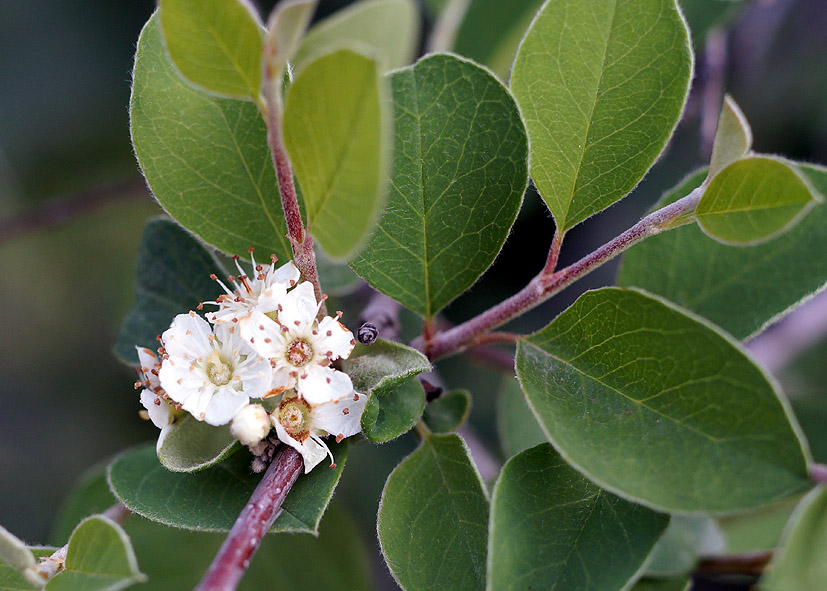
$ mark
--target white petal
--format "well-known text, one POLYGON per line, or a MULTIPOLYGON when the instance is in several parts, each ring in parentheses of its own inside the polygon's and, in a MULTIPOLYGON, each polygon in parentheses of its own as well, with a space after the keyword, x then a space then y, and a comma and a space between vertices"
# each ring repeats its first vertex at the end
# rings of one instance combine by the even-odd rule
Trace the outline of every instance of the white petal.
POLYGON ((150 349, 136 346, 136 348, 141 368, 144 368, 150 370, 159 364, 158 356, 150 349))
POLYGON ((311 429, 319 430, 335 436, 349 437, 361 431, 360 420, 366 404, 367 396, 352 392, 346 397, 336 401, 318 405, 312 408, 311 419, 311 429))
POLYGON ((289 287, 296 284, 300 278, 300 273, 293 261, 289 261, 268 275, 267 280, 270 282, 277 282, 286 284, 289 287))
POLYGON ((321 354, 328 356, 332 360, 340 358, 347 358, 353 350, 355 343, 353 333, 349 330, 336 319, 332 317, 327 316, 318 324, 318 336, 314 343, 314 347, 317 347, 321 354))
POLYGON ((161 447, 166 437, 172 429, 172 422, 161 429, 156 445, 156 452, 160 452, 161 447))
POLYGON ((174 359, 170 358, 164 361, 159 372, 159 378, 161 386, 170 398, 176 402, 183 404, 197 391, 207 386, 213 388, 204 371, 198 367, 193 367, 193 362, 180 358, 174 359))
POLYGON ((193 417, 200 421, 205 420, 207 409, 215 393, 215 387, 211 383, 208 387, 202 387, 198 389, 189 390, 186 400, 180 402, 183 409, 193 415, 193 417))
POLYGON ((282 442, 296 449, 303 456, 304 469, 305 475, 323 460, 327 454, 326 448, 313 439, 309 437, 303 442, 298 441, 289 436, 280 423, 276 420, 273 420, 277 436, 282 442))
POLYGON ((261 357, 256 353, 251 352, 251 355, 243 362, 236 366, 232 383, 236 383, 236 375, 240 380, 244 394, 253 398, 261 398, 271 390, 271 385, 274 371, 268 360, 261 357))
POLYGON ((312 406, 340 399, 348 395, 354 390, 350 377, 343 372, 327 367, 315 364, 307 367, 307 373, 297 381, 297 388, 300 395, 312 406))
POLYGON ((249 317, 239 322, 241 339, 260 355, 266 358, 283 357, 285 353, 285 347, 283 331, 279 324, 261 312, 253 312, 249 317))
POLYGON ((315 297, 314 291, 312 283, 306 281, 301 283, 291 291, 287 295, 281 302, 281 309, 278 314, 279 322, 291 330, 309 327, 314 321, 318 308, 318 303, 315 297))
POLYGON ((206 407, 204 421, 209 424, 217 426, 226 424, 230 422, 235 414, 243 407, 248 404, 249 400, 245 393, 234 390, 228 385, 218 389, 211 399, 206 407))
POLYGON ((209 337, 213 333, 210 325, 202 318, 195 314, 178 314, 169 329, 163 333, 162 338, 165 350, 170 357, 198 358, 207 356, 213 350, 209 337))
POLYGON ((157 428, 162 429, 170 424, 171 413, 171 409, 167 401, 156 394, 148 390, 143 390, 140 395, 140 401, 147 411, 149 418, 157 428))

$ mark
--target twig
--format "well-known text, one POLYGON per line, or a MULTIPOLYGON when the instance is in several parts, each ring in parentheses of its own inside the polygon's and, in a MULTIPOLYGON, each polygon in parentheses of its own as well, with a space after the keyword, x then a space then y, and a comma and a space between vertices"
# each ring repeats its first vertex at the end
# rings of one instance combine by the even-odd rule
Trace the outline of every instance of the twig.
POLYGON ((616 256, 631 246, 666 229, 677 226, 686 221, 686 215, 694 211, 700 198, 701 189, 697 189, 685 197, 650 214, 633 226, 598 249, 569 266, 550 274, 542 272, 533 279, 521 291, 479 315, 447 331, 438 334, 424 342, 415 340, 415 345, 424 348, 424 352, 433 360, 462 350, 481 335, 505 323, 545 301, 575 281, 616 256))
POLYGON ((195 591, 234 591, 246 571, 264 536, 280 513, 283 501, 302 470, 303 462, 301 455, 291 447, 284 445, 279 451, 251 496, 195 591))
POLYGON ((399 315, 401 308, 401 304, 389 297, 377 291, 372 290, 371 295, 360 316, 360 324, 369 323, 375 327, 381 337, 388 340, 398 341, 400 337, 400 332, 399 315))
POLYGON ((563 239, 563 234, 557 228, 554 234, 545 265, 542 271, 543 274, 550 275, 555 271, 558 260, 563 239))
POLYGON ((810 478, 815 482, 820 484, 827 483, 827 465, 823 464, 812 464, 810 467, 810 478))
POLYGON ((513 344, 523 335, 511 332, 500 331, 482 334, 468 343, 468 347, 473 347, 494 344, 513 344))
POLYGON ((273 82, 273 76, 280 76, 282 72, 273 72, 268 62, 264 69, 265 82, 263 86, 268 108, 262 110, 267 129, 267 141, 270 148, 277 176, 279 192, 295 263, 303 278, 313 284, 317 301, 322 302, 319 313, 321 317, 327 314, 317 270, 312 236, 306 230, 303 224, 294 184, 292 166, 283 141, 282 124, 282 112, 279 98, 273 94, 278 88, 273 82))
POLYGON ((23 236, 30 232, 57 226, 89 213, 101 207, 118 200, 138 196, 145 197, 148 193, 144 179, 130 179, 125 181, 104 184, 81 192, 51 198, 43 203, 0 221, 0 244, 23 236))
POLYGON ((699 562, 694 572, 696 574, 704 575, 717 574, 738 574, 761 575, 774 554, 770 551, 762 551, 743 554, 705 558, 699 562))

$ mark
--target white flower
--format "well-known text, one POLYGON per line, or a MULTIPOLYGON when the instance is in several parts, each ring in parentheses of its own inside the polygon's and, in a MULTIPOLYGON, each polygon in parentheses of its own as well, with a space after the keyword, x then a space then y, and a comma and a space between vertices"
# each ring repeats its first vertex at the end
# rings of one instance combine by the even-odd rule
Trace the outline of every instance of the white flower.
POLYGON ((159 373, 160 382, 167 395, 195 417, 212 425, 222 425, 228 423, 237 412, 253 398, 260 398, 268 392, 272 373, 270 363, 261 357, 240 337, 234 326, 225 324, 217 325, 214 334, 211 326, 194 312, 177 315, 171 326, 162 336, 164 358, 159 373))
POLYGON ((274 370, 272 387, 274 392, 295 389, 311 406, 343 398, 353 390, 353 385, 348 375, 329 367, 331 361, 349 356, 355 344, 353 334, 338 321, 338 317, 326 317, 317 323, 316 318, 320 304, 316 301, 312 284, 304 281, 289 292, 278 307, 277 319, 254 311, 249 320, 255 337, 248 339, 259 354, 270 359, 274 370))
POLYGON ((278 437, 281 441, 297 450, 303 457, 306 474, 328 455, 331 460, 331 468, 335 467, 334 459, 331 452, 320 437, 333 434, 338 442, 361 431, 360 420, 366 404, 366 396, 355 392, 351 392, 345 397, 313 406, 301 397, 285 395, 278 408, 271 416, 278 437))
POLYGON ((140 364, 139 372, 141 380, 136 383, 136 387, 144 386, 139 398, 146 411, 144 418, 149 419, 161 430, 156 447, 160 448, 179 412, 170 404, 162 387, 158 376, 161 365, 160 361, 153 351, 146 348, 136 347, 140 364))
POLYGON ((253 446, 259 443, 269 432, 271 428, 270 417, 264 407, 258 404, 247 404, 238 411, 232 419, 231 430, 232 434, 243 444, 249 446, 253 446))
POLYGON ((203 302, 207 304, 219 305, 219 310, 206 315, 207 319, 216 324, 233 322, 239 325, 242 338, 248 340, 253 336, 249 329, 249 317, 254 312, 262 314, 274 313, 290 287, 295 286, 301 274, 291 260, 279 268, 275 268, 276 256, 271 254, 271 264, 267 267, 257 264, 250 248, 251 259, 255 277, 248 277, 240 265, 237 256, 233 257, 239 273, 237 277, 230 277, 234 290, 229 288, 214 275, 211 277, 218 282, 226 292, 220 296, 213 302, 203 302))

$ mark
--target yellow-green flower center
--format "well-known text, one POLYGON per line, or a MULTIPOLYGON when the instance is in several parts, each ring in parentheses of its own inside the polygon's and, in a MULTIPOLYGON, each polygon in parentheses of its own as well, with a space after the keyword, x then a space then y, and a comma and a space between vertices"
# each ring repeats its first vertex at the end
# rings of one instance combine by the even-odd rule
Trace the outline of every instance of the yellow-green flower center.
POLYGON ((286 358, 289 363, 297 368, 305 365, 310 362, 313 357, 313 349, 309 343, 303 339, 296 339, 286 348, 286 358))
POLYGON ((310 407, 303 399, 297 398, 283 399, 279 406, 277 416, 279 422, 288 434, 294 439, 298 441, 304 441, 310 435, 310 407))
POLYGON ((209 379, 215 386, 222 386, 228 384, 232 378, 233 370, 232 366, 221 358, 217 350, 208 357, 205 369, 209 379))

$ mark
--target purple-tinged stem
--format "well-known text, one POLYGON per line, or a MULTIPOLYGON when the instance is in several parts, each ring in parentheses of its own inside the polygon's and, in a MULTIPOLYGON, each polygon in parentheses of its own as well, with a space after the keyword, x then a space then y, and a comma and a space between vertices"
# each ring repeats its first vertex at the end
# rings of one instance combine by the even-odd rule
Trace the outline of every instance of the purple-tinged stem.
POLYGON ((234 591, 247 569, 264 536, 280 513, 282 503, 304 467, 301 455, 291 447, 284 445, 278 452, 245 506, 201 581, 194 591, 234 591))
POLYGON ((814 482, 819 483, 827 483, 827 465, 823 464, 812 464, 810 467, 810 477, 814 482))

